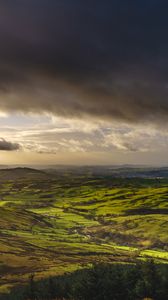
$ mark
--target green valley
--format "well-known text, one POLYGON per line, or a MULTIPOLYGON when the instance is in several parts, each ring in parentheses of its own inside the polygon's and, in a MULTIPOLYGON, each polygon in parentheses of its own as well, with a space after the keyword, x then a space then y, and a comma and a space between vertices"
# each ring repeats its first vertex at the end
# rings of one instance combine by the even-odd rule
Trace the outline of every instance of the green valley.
POLYGON ((94 263, 131 263, 152 258, 157 262, 167 264, 168 260, 168 178, 115 176, 111 174, 98 175, 88 172, 78 174, 74 172, 65 172, 41 171, 30 169, 17 169, 10 170, 0 170, 0 213, 0 293, 9 292, 11 288, 19 284, 27 282, 32 273, 37 280, 51 276, 59 275, 88 267, 94 263))

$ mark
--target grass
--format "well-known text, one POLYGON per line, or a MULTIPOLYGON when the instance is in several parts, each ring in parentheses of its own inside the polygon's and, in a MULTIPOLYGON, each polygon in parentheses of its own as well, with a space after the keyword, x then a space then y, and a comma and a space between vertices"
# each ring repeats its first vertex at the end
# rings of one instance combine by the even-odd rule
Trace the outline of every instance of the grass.
POLYGON ((133 262, 139 259, 153 258, 157 261, 168 263, 168 236, 167 232, 168 224, 168 179, 158 180, 152 179, 138 178, 121 179, 123 178, 82 176, 77 177, 68 175, 63 176, 54 175, 51 179, 40 174, 39 178, 20 178, 2 181, 0 185, 0 209, 1 213, 0 224, 0 279, 1 291, 6 291, 19 282, 26 282, 31 273, 35 273, 37 278, 41 278, 75 270, 93 262, 133 262))

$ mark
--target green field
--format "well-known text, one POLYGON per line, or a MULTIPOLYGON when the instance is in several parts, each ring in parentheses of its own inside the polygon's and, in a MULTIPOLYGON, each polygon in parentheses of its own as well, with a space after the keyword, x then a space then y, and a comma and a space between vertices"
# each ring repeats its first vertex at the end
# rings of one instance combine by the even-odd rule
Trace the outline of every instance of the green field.
POLYGON ((159 262, 168 263, 168 179, 136 178, 116 178, 112 176, 95 176, 88 174, 78 175, 66 173, 62 174, 46 174, 39 171, 15 170, 10 173, 4 170, 0 172, 0 262, 0 292, 8 292, 14 285, 26 282, 31 274, 35 274, 37 280, 41 278, 73 271, 96 262, 117 262, 130 263, 150 257, 159 262))

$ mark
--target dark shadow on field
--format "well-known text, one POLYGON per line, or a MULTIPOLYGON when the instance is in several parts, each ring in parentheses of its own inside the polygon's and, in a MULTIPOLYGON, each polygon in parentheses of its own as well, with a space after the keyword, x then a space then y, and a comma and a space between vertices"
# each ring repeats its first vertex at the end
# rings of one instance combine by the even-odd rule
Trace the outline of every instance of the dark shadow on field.
POLYGON ((143 215, 158 214, 163 214, 167 215, 168 213, 168 209, 164 208, 155 208, 157 209, 149 208, 145 208, 141 207, 143 208, 133 209, 127 210, 125 211, 125 215, 143 215))

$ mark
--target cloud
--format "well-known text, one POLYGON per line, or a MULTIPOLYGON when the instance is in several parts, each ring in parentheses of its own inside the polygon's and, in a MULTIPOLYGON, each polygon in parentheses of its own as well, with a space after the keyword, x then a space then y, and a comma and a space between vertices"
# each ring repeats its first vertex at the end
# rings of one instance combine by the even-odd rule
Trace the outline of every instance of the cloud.
POLYGON ((109 149, 113 146, 120 150, 128 152, 150 152, 156 151, 156 152, 161 149, 167 149, 168 141, 168 135, 166 131, 162 131, 162 132, 158 129, 148 126, 138 126, 134 128, 127 126, 128 127, 123 127, 119 129, 113 130, 107 134, 104 135, 105 143, 104 145, 109 149))
POLYGON ((42 117, 38 119, 34 116, 29 119, 27 116, 23 117, 19 120, 18 114, 17 117, 13 115, 11 121, 10 118, 1 120, 1 131, 3 134, 4 139, 20 145, 22 151, 27 152, 46 154, 71 153, 104 153, 105 157, 109 153, 125 153, 138 156, 144 153, 159 153, 162 151, 166 153, 168 142, 168 133, 166 127, 161 130, 159 127, 143 124, 134 126, 126 124, 119 124, 116 122, 93 122, 89 121, 85 122, 80 120, 73 120, 60 117, 47 119, 42 117), (85 128, 84 123, 88 123, 85 128), (13 123, 17 120, 16 124, 13 123))
POLYGON ((118 120, 135 123, 145 121, 156 123, 166 122, 168 114, 168 85, 167 81, 168 63, 168 41, 166 37, 168 33, 167 7, 164 0, 145 1, 106 0, 102 1, 52 0, 36 0, 22 1, 2 0, 0 6, 0 111, 18 111, 43 113, 47 112, 68 117, 80 117, 91 116, 99 119, 118 120))
POLYGON ((6 139, 0 138, 0 151, 15 151, 20 149, 21 147, 18 143, 14 143, 4 140, 6 139))

